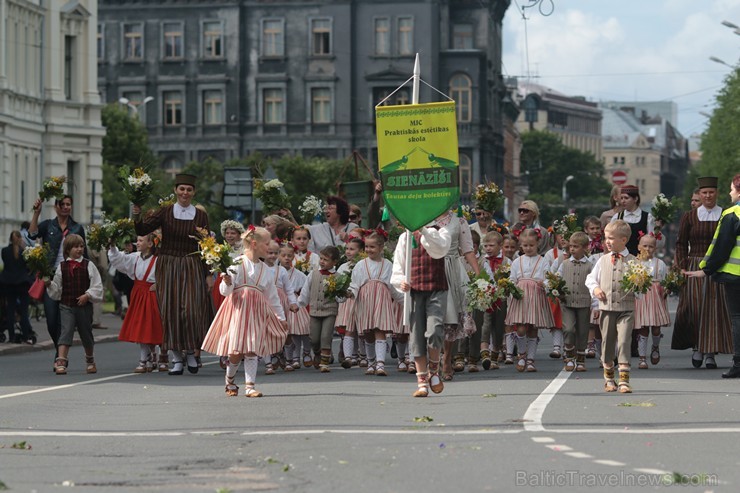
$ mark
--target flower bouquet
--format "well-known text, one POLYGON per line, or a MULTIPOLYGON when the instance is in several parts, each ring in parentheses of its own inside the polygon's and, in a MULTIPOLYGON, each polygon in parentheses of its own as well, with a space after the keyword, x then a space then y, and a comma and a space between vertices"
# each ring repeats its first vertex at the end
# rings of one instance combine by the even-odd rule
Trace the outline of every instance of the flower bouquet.
MULTIPOLYGON (((653 199, 652 204, 651 213, 656 223, 663 225, 668 224, 672 221, 678 206, 668 199, 666 197, 663 193, 660 193, 653 199)), ((661 227, 656 224, 655 230, 660 231, 661 227)))
POLYGON ((65 194, 64 191, 64 184, 66 181, 66 176, 59 176, 57 177, 53 176, 43 182, 42 189, 39 193, 39 197, 41 201, 45 201, 51 198, 58 200, 63 198, 65 194))
POLYGON ((463 217, 466 221, 470 221, 473 217, 473 214, 469 205, 462 205, 452 211, 459 217, 463 217))
POLYGON ((137 237, 134 221, 129 218, 122 218, 113 222, 110 235, 111 241, 121 247, 126 244, 135 242, 137 237))
POLYGON ((177 200, 174 193, 172 193, 165 197, 162 197, 158 199, 158 207, 164 207, 175 204, 177 200))
POLYGON ((502 235, 502 236, 505 235, 509 234, 509 226, 510 226, 508 222, 500 223, 493 221, 489 227, 488 226, 488 231, 495 231, 502 235))
POLYGON ((227 243, 218 243, 208 230, 201 228, 196 228, 197 236, 193 237, 198 241, 198 252, 201 258, 207 265, 211 273, 226 273, 229 267, 238 263, 231 257, 232 247, 227 243))
POLYGON ((477 208, 493 213, 493 212, 502 208, 504 204, 504 192, 493 182, 488 182, 485 184, 481 184, 477 185, 472 197, 477 208))
POLYGON ((143 205, 152 193, 154 186, 153 180, 148 173, 146 167, 141 166, 133 169, 133 172, 128 166, 124 165, 119 168, 119 181, 121 182, 123 191, 126 195, 129 201, 134 204, 139 206, 143 205))
POLYGON ((322 200, 312 195, 310 195, 305 198, 303 202, 299 207, 299 211, 301 214, 301 219, 303 223, 310 224, 322 216, 324 204, 322 200))
POLYGON ((523 297, 523 290, 510 280, 510 264, 502 264, 494 273, 494 279, 498 286, 506 297, 511 297, 520 301, 523 297))
POLYGON ((307 256, 306 258, 298 260, 296 260, 294 267, 297 270, 307 275, 311 272, 311 264, 307 256))
POLYGON ((26 247, 22 253, 23 258, 27 266, 30 271, 36 273, 39 279, 53 279, 54 273, 49 262, 49 258, 50 250, 48 244, 42 244, 31 247, 26 247))
POLYGON ((553 231, 564 238, 565 240, 569 240, 571 235, 575 232, 583 230, 578 224, 578 216, 574 213, 570 213, 565 215, 560 219, 555 220, 553 223, 553 231))
POLYGON ((351 280, 351 276, 346 273, 341 274, 334 274, 330 275, 323 280, 322 283, 324 287, 324 294, 326 299, 333 300, 336 298, 346 298, 349 288, 351 280))
POLYGON ((653 277, 647 267, 638 260, 630 260, 627 265, 627 269, 623 277, 620 281, 620 285, 623 290, 628 293, 645 294, 650 288, 653 281, 653 277))
POLYGON ((546 272, 545 290, 548 297, 553 301, 558 300, 564 301, 567 294, 571 294, 569 290, 566 286, 565 280, 561 276, 556 273, 550 272, 546 272))
POLYGON ((668 295, 674 294, 678 294, 686 282, 686 276, 677 268, 672 268, 667 272, 666 276, 660 283, 663 288, 668 295))
POLYGON ((500 303, 505 297, 503 291, 499 289, 498 284, 492 282, 490 277, 485 271, 481 271, 481 273, 473 278, 468 284, 466 293, 467 305, 468 310, 472 312, 474 310, 491 312, 498 307, 500 303))
POLYGON ((110 237, 109 228, 110 221, 105 221, 101 224, 97 223, 92 223, 87 227, 86 236, 87 246, 92 250, 100 250, 107 249, 110 244, 110 237))
POLYGON ((254 196, 262 202, 265 216, 281 209, 289 209, 291 205, 289 198, 282 189, 283 183, 276 179, 265 181, 258 178, 255 182, 254 196))
POLYGON ((121 248, 126 244, 136 242, 136 233, 133 220, 126 218, 115 220, 110 220, 104 217, 101 224, 95 223, 88 226, 86 234, 86 242, 89 249, 96 250, 106 250, 110 245, 115 244, 121 248))

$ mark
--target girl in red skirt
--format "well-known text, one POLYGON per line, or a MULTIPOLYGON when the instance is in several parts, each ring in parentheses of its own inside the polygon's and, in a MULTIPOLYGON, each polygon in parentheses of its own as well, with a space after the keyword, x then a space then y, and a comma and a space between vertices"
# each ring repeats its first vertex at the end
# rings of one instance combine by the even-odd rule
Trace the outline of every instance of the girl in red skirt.
POLYGON ((402 331, 399 327, 394 306, 394 300, 399 301, 403 300, 403 295, 394 288, 390 283, 393 268, 393 264, 382 256, 386 238, 384 234, 379 232, 374 232, 365 238, 365 250, 368 256, 356 264, 352 271, 352 277, 350 287, 350 295, 356 298, 355 309, 355 321, 359 337, 364 338, 369 363, 365 374, 370 375, 387 376, 385 369, 385 359, 387 351, 386 334, 402 331))
MULTIPOLYGON (((130 254, 125 254, 118 250, 116 246, 111 246, 108 252, 109 262, 111 267, 127 275, 134 280, 134 285, 130 295, 129 308, 124 319, 118 340, 140 344, 140 356, 139 365, 134 369, 134 373, 144 373, 153 371, 156 357, 155 346, 162 344, 163 331, 160 313, 155 290, 156 249, 154 245, 154 233, 144 236, 138 236, 136 241, 137 251, 130 254)), ((166 359, 160 366, 159 371, 168 371, 166 359)))
POLYGON ((259 355, 268 356, 277 352, 283 347, 287 334, 287 325, 284 312, 274 283, 265 265, 260 259, 266 256, 271 237, 267 229, 250 227, 243 235, 244 254, 238 258, 239 263, 230 267, 223 277, 221 292, 226 298, 217 313, 202 344, 202 350, 229 358, 225 378, 225 391, 228 396, 237 396, 239 390, 234 381, 242 359, 244 360, 245 382, 245 396, 250 398, 261 397, 263 394, 255 389, 259 355))
MULTIPOLYGON (((295 370, 300 368, 300 356, 302 351, 306 366, 312 365, 312 359, 310 354, 311 348, 309 333, 310 316, 306 308, 299 306, 297 311, 286 311, 289 333, 284 349, 287 362, 295 370)), ((305 282, 306 275, 293 266, 294 254, 294 246, 289 243, 284 243, 280 246, 278 260, 281 266, 286 270, 290 290, 296 298, 305 282)))
POLYGON ((651 364, 655 365, 660 361, 659 344, 662 337, 661 326, 670 326, 670 318, 666 301, 666 294, 660 282, 665 279, 667 272, 667 266, 662 260, 654 258, 657 242, 656 238, 651 233, 640 238, 638 246, 640 253, 638 258, 653 276, 653 284, 646 294, 635 299, 634 326, 639 332, 638 341, 639 369, 647 369, 647 351, 648 335, 652 332, 652 346, 650 356, 651 364))

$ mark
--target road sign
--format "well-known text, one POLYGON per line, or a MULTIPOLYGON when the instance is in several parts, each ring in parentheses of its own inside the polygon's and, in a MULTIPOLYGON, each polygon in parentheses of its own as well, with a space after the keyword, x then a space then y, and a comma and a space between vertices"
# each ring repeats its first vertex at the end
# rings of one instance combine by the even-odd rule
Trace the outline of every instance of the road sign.
POLYGON ((614 171, 612 175, 612 183, 616 185, 622 185, 626 183, 627 181, 627 173, 623 171, 619 170, 618 171, 614 171))

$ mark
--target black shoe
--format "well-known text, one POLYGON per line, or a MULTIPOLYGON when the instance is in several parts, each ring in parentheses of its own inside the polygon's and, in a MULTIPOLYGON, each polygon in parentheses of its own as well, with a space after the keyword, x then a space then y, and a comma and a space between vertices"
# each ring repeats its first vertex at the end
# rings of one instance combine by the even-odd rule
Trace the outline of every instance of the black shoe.
POLYGON ((194 354, 189 352, 186 356, 186 362, 187 370, 192 374, 197 374, 199 369, 198 363, 196 358, 194 354))
POLYGON ((702 354, 697 351, 693 351, 692 357, 691 361, 694 368, 700 368, 702 365, 704 360, 703 355, 698 359, 695 356, 702 354))
POLYGON ((722 374, 722 378, 740 378, 740 366, 735 366, 733 365, 729 370, 722 374))
POLYGON ((399 359, 398 358, 397 350, 395 342, 392 343, 390 354, 391 354, 391 358, 395 359, 399 359))

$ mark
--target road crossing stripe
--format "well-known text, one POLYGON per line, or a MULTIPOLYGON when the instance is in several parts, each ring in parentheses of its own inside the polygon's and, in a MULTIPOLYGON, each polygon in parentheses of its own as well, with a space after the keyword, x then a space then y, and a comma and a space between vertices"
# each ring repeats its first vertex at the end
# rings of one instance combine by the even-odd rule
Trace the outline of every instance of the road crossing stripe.
POLYGON ((529 406, 523 417, 525 431, 538 432, 543 432, 545 429, 542 424, 542 418, 548 405, 573 372, 567 372, 562 370, 555 378, 529 406))

